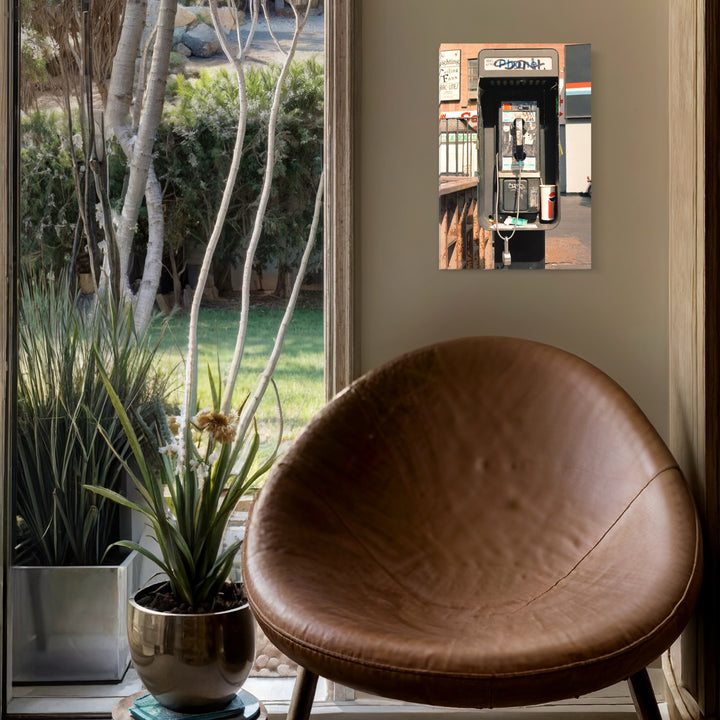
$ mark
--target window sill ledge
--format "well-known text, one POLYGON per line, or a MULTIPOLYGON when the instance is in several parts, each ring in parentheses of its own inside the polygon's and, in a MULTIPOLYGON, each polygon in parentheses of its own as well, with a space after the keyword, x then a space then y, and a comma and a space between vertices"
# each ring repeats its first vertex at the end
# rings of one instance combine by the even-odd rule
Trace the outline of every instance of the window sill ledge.
MULTIPOLYGON (((411 704, 369 696, 360 696, 353 700, 339 702, 326 700, 331 694, 330 684, 322 679, 319 683, 312 715, 327 720, 359 720, 366 716, 376 720, 472 720, 594 720, 635 720, 636 714, 625 683, 620 683, 604 690, 583 697, 533 707, 487 710, 475 710, 431 707, 411 704)), ((110 718, 114 706, 122 699, 140 690, 141 684, 132 668, 121 683, 105 685, 63 686, 13 686, 13 697, 8 704, 7 712, 8 718, 15 716, 42 716, 71 720, 75 718, 110 718)), ((267 709, 269 720, 282 720, 286 718, 295 678, 251 677, 243 687, 260 699, 267 709)), ((650 668, 651 678, 659 696, 662 690, 662 669, 650 668)), ((666 703, 660 702, 662 720, 668 720, 669 716, 666 703)))

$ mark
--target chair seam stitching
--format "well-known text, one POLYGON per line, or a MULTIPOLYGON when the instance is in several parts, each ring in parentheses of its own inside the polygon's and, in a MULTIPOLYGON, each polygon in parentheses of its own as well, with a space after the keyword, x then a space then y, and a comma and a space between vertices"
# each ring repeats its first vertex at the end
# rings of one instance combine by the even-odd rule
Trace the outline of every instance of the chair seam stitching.
POLYGON ((673 469, 678 470, 677 465, 671 464, 660 470, 648 480, 645 484, 630 500, 610 526, 605 530, 601 536, 565 574, 554 582, 551 586, 547 588, 521 606, 512 611, 514 613, 525 609, 532 604, 549 593, 568 578, 606 538, 623 518, 634 504, 654 481, 663 474, 673 469))

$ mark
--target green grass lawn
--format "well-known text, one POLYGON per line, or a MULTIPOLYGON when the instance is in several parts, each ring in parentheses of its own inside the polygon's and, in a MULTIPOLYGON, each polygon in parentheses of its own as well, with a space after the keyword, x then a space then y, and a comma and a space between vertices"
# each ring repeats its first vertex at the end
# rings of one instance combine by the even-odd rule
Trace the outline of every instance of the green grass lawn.
MULTIPOLYGON (((291 440, 324 403, 323 310, 299 308, 295 312, 286 335, 283 351, 274 375, 283 409, 283 443, 291 440)), ((232 309, 207 307, 201 310, 198 331, 199 378, 198 397, 200 408, 211 406, 211 395, 207 372, 208 363, 217 370, 219 358, 221 372, 225 375, 234 351, 239 317, 239 308, 232 309)), ((244 356, 234 396, 234 404, 237 408, 254 385, 263 369, 271 350, 282 315, 282 310, 263 307, 252 307, 250 315, 244 356)), ((177 389, 173 395, 173 402, 181 403, 184 374, 184 358, 187 346, 188 313, 169 318, 161 342, 157 360, 177 372, 177 389)), ((277 410, 272 390, 269 389, 257 415, 263 444, 274 441, 277 433, 277 410)), ((151 331, 159 336, 165 318, 157 317, 151 331)))

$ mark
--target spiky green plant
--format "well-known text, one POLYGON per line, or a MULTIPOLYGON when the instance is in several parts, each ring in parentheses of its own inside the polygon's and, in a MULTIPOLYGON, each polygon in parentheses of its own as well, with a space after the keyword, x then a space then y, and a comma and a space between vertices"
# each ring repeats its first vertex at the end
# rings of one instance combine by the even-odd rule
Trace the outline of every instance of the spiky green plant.
POLYGON ((136 335, 130 307, 116 308, 109 297, 90 298, 73 292, 67 277, 55 279, 37 275, 21 279, 19 294, 17 413, 17 519, 16 562, 40 565, 100 565, 109 546, 118 538, 118 506, 85 490, 84 486, 89 483, 119 491, 124 473, 122 459, 130 458, 130 446, 108 395, 109 388, 127 409, 138 408, 166 394, 168 378, 153 367, 156 344, 147 336, 136 335), (106 368, 107 387, 97 368, 106 368), (112 450, 105 438, 113 439, 112 450))
MULTIPOLYGON (((170 418, 178 435, 172 433, 162 407, 147 424, 139 415, 133 420, 113 388, 109 378, 99 366, 99 371, 126 435, 137 469, 126 468, 144 502, 136 503, 109 487, 92 487, 97 494, 140 513, 149 523, 159 548, 159 555, 137 542, 121 539, 116 544, 139 552, 149 558, 167 575, 174 594, 183 604, 196 609, 212 603, 227 580, 240 544, 239 539, 223 549, 225 528, 240 499, 270 467, 275 457, 282 433, 282 422, 274 451, 257 467, 255 462, 260 444, 257 428, 253 427, 253 433, 237 435, 238 413, 206 409, 199 412, 189 421, 194 440, 183 447, 183 418, 170 418), (135 432, 139 423, 142 432, 135 432)), ((220 406, 217 379, 209 372, 215 409, 220 406)))
MULTIPOLYGON (((315 199, 313 218, 292 292, 263 372, 241 409, 232 410, 232 397, 244 352, 248 323, 251 272, 272 187, 278 118, 284 85, 301 29, 307 19, 308 5, 302 21, 294 5, 295 31, 291 48, 276 82, 268 122, 267 155, 263 185, 244 262, 241 307, 234 353, 221 388, 220 373, 211 377, 213 408, 197 413, 198 359, 198 324, 201 301, 226 217, 242 154, 247 113, 247 97, 243 67, 243 49, 236 58, 219 31, 218 36, 226 56, 232 60, 236 74, 240 103, 233 157, 214 226, 207 243, 190 310, 183 399, 177 430, 168 446, 161 443, 168 432, 163 417, 144 433, 145 437, 158 440, 157 466, 147 462, 147 454, 120 397, 112 391, 110 376, 100 370, 100 374, 126 434, 139 470, 131 475, 147 505, 135 504, 109 488, 93 488, 98 494, 138 511, 150 522, 160 549, 159 555, 125 540, 119 544, 134 547, 151 559, 168 575, 173 595, 192 608, 211 605, 226 581, 239 548, 239 541, 222 550, 222 540, 227 522, 242 494, 263 474, 274 460, 276 449, 257 471, 253 468, 260 444, 254 418, 261 401, 272 380, 319 226, 324 181, 321 175, 315 199)), ((217 0, 208 0, 216 28, 220 27, 217 0)), ((258 6, 254 6, 252 23, 257 22, 258 6)))

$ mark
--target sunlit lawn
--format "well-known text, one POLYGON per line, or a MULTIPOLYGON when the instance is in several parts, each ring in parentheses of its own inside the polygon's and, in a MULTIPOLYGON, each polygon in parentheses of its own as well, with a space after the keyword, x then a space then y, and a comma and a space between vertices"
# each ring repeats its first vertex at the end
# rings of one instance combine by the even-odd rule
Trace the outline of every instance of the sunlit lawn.
MULTIPOLYGON (((323 357, 323 330, 322 309, 296 309, 285 339, 283 351, 274 375, 281 401, 283 417, 283 442, 290 441, 324 403, 323 357)), ((201 310, 198 331, 199 368, 198 399, 200 408, 211 406, 211 394, 207 371, 208 364, 217 371, 218 359, 224 380, 235 346, 240 310, 209 307, 201 310)), ((251 310, 244 355, 234 397, 234 406, 238 407, 253 387, 267 361, 282 317, 282 310, 254 306, 251 310)), ((169 319, 160 344, 159 361, 176 370, 178 380, 173 402, 180 403, 187 341, 188 315, 182 314, 169 319)), ((259 426, 263 444, 274 440, 277 433, 277 409, 271 388, 259 411, 259 426)), ((153 326, 153 332, 159 334, 164 318, 158 317, 153 326)))

